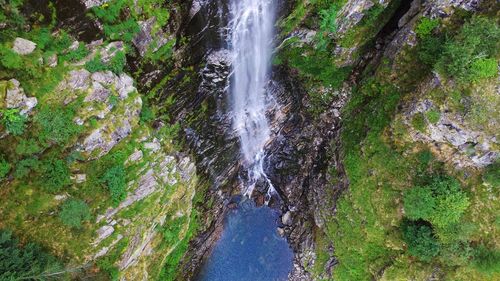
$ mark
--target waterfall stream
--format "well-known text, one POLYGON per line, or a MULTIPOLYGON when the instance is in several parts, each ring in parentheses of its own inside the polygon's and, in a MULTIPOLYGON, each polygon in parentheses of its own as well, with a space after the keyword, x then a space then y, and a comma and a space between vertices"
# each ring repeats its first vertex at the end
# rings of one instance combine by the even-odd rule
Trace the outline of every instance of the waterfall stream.
POLYGON ((266 89, 270 74, 276 8, 276 0, 229 0, 229 18, 227 30, 227 44, 231 56, 232 68, 229 85, 229 103, 233 129, 238 135, 241 146, 241 156, 243 167, 249 174, 244 180, 242 195, 232 199, 236 204, 229 209, 224 220, 224 229, 215 247, 203 266, 197 279, 201 281, 272 281, 285 280, 292 269, 293 253, 284 237, 279 236, 277 229, 280 225, 280 215, 279 210, 264 206, 259 207, 250 199, 257 185, 265 185, 267 192, 265 200, 266 206, 277 192, 264 171, 265 147, 271 138, 271 130, 265 113, 276 105, 271 95, 266 89))
POLYGON ((233 128, 239 136, 241 144, 241 150, 248 173, 248 181, 245 185, 244 194, 250 197, 259 179, 264 179, 268 186, 268 190, 266 198, 267 203, 276 191, 264 171, 264 161, 265 155, 264 148, 270 137, 270 130, 266 114, 270 99, 266 90, 266 84, 269 78, 274 30, 276 7, 272 0, 232 0, 230 4, 230 20, 229 24, 230 34, 228 40, 228 44, 233 56, 233 63, 230 87, 230 103, 233 114, 233 128))

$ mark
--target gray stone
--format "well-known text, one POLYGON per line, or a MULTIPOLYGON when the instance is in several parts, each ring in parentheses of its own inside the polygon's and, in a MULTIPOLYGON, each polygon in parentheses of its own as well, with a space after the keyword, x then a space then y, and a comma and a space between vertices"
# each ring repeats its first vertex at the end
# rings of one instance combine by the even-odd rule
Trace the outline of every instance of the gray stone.
POLYGON ((52 55, 47 58, 46 57, 45 63, 47 66, 52 67, 56 67, 58 64, 58 58, 57 54, 54 54, 52 55))
POLYGON ((140 55, 144 56, 148 51, 155 52, 169 41, 165 34, 161 30, 153 34, 153 27, 156 21, 156 17, 152 17, 145 21, 139 21, 140 31, 133 40, 132 42, 138 50, 140 55), (151 48, 153 41, 156 45, 152 48, 151 48))
POLYGON ((84 90, 90 88, 90 83, 89 78, 91 74, 90 73, 90 72, 84 69, 79 69, 81 70, 74 70, 69 72, 69 76, 66 81, 67 82, 63 85, 66 89, 79 90, 84 90))
POLYGON ((97 82, 93 82, 92 85, 92 89, 89 94, 85 97, 84 102, 92 102, 96 101, 102 103, 106 101, 111 93, 111 91, 103 86, 102 84, 97 82))
POLYGON ((288 226, 292 225, 293 221, 292 220, 291 213, 292 212, 288 211, 282 216, 282 223, 287 226, 288 226))
POLYGON ((36 48, 36 43, 33 42, 22 38, 20 38, 19 37, 15 39, 12 50, 17 53, 21 55, 27 55, 32 53, 36 48))
POLYGON ((105 3, 109 2, 111 0, 81 0, 81 3, 84 4, 87 9, 89 9, 96 6, 100 6, 105 3))
POLYGON ((97 245, 112 234, 115 230, 113 226, 107 225, 105 225, 98 229, 96 233, 97 235, 97 237, 94 242, 94 245, 97 245))
POLYGON ((122 100, 127 98, 129 94, 135 91, 136 91, 136 89, 133 84, 133 79, 129 76, 126 74, 121 74, 116 84, 116 89, 118 92, 119 96, 122 100))
POLYGON ((6 107, 13 109, 13 108, 20 109, 20 114, 26 115, 36 106, 38 102, 34 96, 29 98, 25 95, 24 90, 20 86, 20 82, 15 79, 11 79, 9 87, 7 88, 5 100, 6 107))

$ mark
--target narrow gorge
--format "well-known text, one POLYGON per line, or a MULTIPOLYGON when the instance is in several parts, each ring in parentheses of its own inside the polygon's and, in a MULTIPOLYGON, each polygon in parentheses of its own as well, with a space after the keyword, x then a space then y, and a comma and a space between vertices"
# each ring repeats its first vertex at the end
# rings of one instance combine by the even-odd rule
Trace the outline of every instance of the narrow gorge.
POLYGON ((41 0, 0 0, 0 280, 191 280, 196 281, 419 280, 500 280, 500 2, 494 0, 41 0))

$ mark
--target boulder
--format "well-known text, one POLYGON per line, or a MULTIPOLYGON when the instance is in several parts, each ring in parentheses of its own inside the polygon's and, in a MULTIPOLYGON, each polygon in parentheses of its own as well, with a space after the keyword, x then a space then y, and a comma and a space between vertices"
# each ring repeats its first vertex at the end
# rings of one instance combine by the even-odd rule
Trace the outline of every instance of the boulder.
POLYGON ((12 50, 18 54, 23 55, 27 55, 32 53, 36 48, 36 43, 33 42, 22 38, 20 38, 19 37, 15 39, 12 50))
POLYGON ((37 99, 34 97, 29 97, 29 98, 25 95, 24 90, 20 87, 20 83, 16 79, 12 79, 9 81, 11 86, 7 88, 5 99, 5 104, 7 108, 12 109, 17 108, 15 109, 20 109, 20 113, 24 115, 28 114, 38 103, 37 99))

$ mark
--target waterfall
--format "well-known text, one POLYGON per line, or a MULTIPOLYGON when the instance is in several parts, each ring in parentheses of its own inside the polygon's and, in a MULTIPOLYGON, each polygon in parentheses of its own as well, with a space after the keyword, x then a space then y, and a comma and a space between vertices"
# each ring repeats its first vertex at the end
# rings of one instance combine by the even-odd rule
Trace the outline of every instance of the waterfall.
POLYGON ((266 112, 269 107, 268 102, 269 98, 265 87, 269 77, 272 52, 272 43, 274 32, 274 25, 276 8, 273 0, 231 0, 229 9, 230 15, 228 44, 233 56, 233 66, 230 84, 230 103, 233 114, 233 128, 239 136, 241 144, 241 150, 245 165, 248 169, 248 181, 243 194, 251 196, 256 184, 259 179, 264 179, 269 186, 266 198, 267 203, 276 191, 264 171, 264 161, 265 155, 264 148, 270 137, 270 129, 266 116, 266 112))

